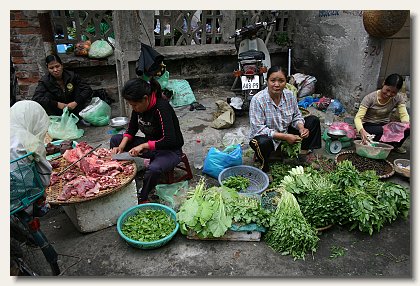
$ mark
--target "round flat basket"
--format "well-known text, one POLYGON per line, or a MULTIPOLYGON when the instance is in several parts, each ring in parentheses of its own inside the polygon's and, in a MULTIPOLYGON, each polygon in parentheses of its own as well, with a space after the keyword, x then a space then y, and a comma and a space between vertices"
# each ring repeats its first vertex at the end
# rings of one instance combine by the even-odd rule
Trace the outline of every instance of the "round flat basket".
MULTIPOLYGON (((94 196, 88 197, 71 196, 68 200, 63 201, 58 199, 62 191, 66 181, 60 178, 58 180, 56 183, 48 187, 45 191, 47 195, 47 202, 53 205, 66 205, 88 201, 111 194, 116 192, 120 190, 131 182, 134 178, 137 172, 137 168, 134 161, 126 161, 125 163, 133 166, 133 172, 129 174, 120 173, 115 176, 115 178, 119 183, 118 187, 112 187, 101 190, 96 194, 94 196)), ((65 169, 70 163, 63 157, 61 156, 53 160, 59 162, 59 167, 53 169, 53 171, 58 173, 65 169)), ((85 173, 76 166, 72 166, 78 175, 85 175, 85 173)))
POLYGON ((136 248, 143 249, 155 249, 162 246, 166 244, 174 237, 177 232, 179 228, 179 224, 176 218, 176 212, 172 209, 164 205, 155 203, 147 203, 145 204, 137 205, 132 207, 127 210, 121 215, 117 221, 117 230, 120 236, 130 245, 136 248), (147 209, 158 210, 163 210, 175 223, 175 228, 170 234, 163 238, 155 241, 148 242, 144 242, 132 239, 126 236, 122 231, 122 227, 127 219, 132 216, 137 215, 138 211, 149 210, 147 209))
POLYGON ((269 184, 269 179, 267 175, 261 170, 257 168, 251 166, 245 165, 240 165, 231 167, 225 169, 219 174, 218 179, 220 185, 223 185, 222 182, 229 177, 236 176, 241 176, 250 179, 250 184, 246 190, 242 190, 241 192, 246 193, 255 193, 259 194, 263 192, 267 188, 269 184))
POLYGON ((336 154, 335 161, 336 164, 342 161, 347 160, 351 161, 354 167, 360 172, 368 170, 374 170, 380 179, 384 179, 390 177, 395 173, 393 165, 388 161, 383 159, 377 160, 379 159, 372 159, 364 157, 359 156, 353 151, 347 151, 336 154))
POLYGON ((398 159, 394 160, 394 168, 397 173, 408 178, 410 178, 410 160, 406 159, 398 159))

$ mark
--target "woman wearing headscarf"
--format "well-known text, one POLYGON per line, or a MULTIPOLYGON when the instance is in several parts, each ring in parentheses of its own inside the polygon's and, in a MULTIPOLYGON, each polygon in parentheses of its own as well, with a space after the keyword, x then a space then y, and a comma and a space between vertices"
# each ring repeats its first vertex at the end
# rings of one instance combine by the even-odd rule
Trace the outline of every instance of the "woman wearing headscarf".
MULTIPOLYGON (((23 100, 15 103, 10 109, 10 161, 20 158, 28 153, 33 152, 33 156, 29 156, 18 162, 29 165, 34 159, 36 169, 38 172, 41 182, 44 187, 48 187, 52 170, 52 166, 46 158, 46 151, 44 143, 44 139, 50 123, 48 115, 40 104, 34 101, 27 100, 23 100)), ((45 202, 45 196, 35 203, 34 211, 37 212, 39 217, 48 211, 49 207, 45 202)), ((10 167, 12 172, 17 167, 14 162, 10 167)))

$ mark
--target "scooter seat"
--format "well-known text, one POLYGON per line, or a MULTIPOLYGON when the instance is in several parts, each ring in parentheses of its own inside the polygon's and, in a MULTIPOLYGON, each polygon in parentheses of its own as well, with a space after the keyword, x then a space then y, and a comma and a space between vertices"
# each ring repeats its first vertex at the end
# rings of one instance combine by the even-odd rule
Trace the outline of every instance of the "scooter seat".
POLYGON ((250 51, 246 51, 239 54, 238 57, 239 60, 249 60, 253 59, 258 60, 263 60, 265 59, 265 55, 262 51, 252 50, 248 50, 250 51))

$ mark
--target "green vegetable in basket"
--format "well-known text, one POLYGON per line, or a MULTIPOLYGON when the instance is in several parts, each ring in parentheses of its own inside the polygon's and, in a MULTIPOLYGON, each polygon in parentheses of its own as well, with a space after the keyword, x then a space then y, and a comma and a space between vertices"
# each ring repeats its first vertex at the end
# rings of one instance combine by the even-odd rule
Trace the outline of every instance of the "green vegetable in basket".
POLYGON ((121 229, 124 234, 131 239, 138 241, 145 242, 149 242, 156 241, 165 237, 172 233, 176 226, 175 222, 165 211, 156 209, 148 209, 144 210, 139 210, 136 215, 129 217, 123 224, 121 229))
POLYGON ((249 178, 238 175, 237 176, 233 176, 229 177, 222 181, 222 184, 227 187, 235 190, 239 192, 240 191, 246 190, 249 186, 250 184, 250 180, 249 178))

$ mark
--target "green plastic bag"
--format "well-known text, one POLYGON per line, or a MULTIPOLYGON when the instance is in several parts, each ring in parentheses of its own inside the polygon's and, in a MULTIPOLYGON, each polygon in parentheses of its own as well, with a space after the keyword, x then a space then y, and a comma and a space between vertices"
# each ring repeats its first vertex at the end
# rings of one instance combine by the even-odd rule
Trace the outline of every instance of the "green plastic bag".
POLYGON ((84 133, 84 129, 78 129, 76 124, 80 119, 74 114, 69 112, 67 107, 64 107, 62 116, 50 116, 50 125, 48 129, 48 133, 53 139, 57 139, 68 140, 80 138, 84 133))
MULTIPOLYGON (((159 77, 155 76, 155 78, 158 82, 160 85, 162 90, 167 88, 168 83, 169 79, 169 73, 168 71, 164 71, 166 72, 161 76, 159 77)), ((147 81, 151 78, 149 77, 144 74, 143 75, 143 79, 147 81)))
POLYGON ((112 55, 113 54, 113 50, 111 46, 107 41, 103 40, 96 40, 96 41, 92 43, 88 53, 89 58, 105 58, 112 55))
POLYGON ((177 183, 171 184, 161 184, 156 186, 156 193, 163 202, 166 205, 177 211, 182 203, 187 199, 188 191, 188 181, 182 181, 177 183))
POLYGON ((104 126, 109 124, 109 122, 111 114, 111 108, 106 102, 102 100, 98 97, 93 97, 89 105, 82 110, 79 114, 84 120, 90 123, 95 126, 104 126))
POLYGON ((166 88, 167 89, 173 92, 173 95, 170 100, 170 104, 174 107, 176 107, 188 105, 196 101, 194 94, 187 80, 169 80, 167 85, 166 88))

